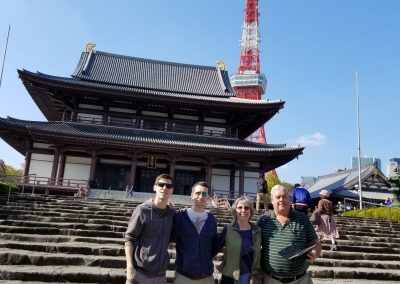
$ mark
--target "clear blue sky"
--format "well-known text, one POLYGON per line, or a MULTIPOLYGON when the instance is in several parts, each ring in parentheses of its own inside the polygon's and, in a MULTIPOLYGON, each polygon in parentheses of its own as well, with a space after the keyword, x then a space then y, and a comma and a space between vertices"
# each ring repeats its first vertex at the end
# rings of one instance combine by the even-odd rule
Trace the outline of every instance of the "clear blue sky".
MULTIPOLYGON (((302 176, 317 176, 330 173, 337 169, 351 167, 351 157, 357 155, 355 72, 359 74, 361 141, 362 156, 381 158, 384 174, 388 159, 400 156, 399 148, 400 32, 400 0, 338 0, 332 1, 310 0, 260 0, 261 69, 269 81, 265 98, 286 101, 285 108, 266 124, 267 141, 274 144, 301 145, 306 147, 303 155, 277 170, 279 177, 288 182, 299 182, 302 176)), ((223 60, 230 74, 236 73, 240 51, 239 42, 243 20, 244 0, 203 0, 199 1, 177 0, 125 0, 121 1, 91 0, 0 0, 0 44, 2 61, 8 26, 12 26, 0 95, 0 116, 32 120, 45 120, 17 76, 17 69, 25 69, 60 76, 69 76, 73 71, 87 42, 96 43, 96 50, 124 55, 191 64, 215 66, 216 60, 223 60)), ((20 167, 25 158, 0 139, 0 158, 14 167, 20 167)))

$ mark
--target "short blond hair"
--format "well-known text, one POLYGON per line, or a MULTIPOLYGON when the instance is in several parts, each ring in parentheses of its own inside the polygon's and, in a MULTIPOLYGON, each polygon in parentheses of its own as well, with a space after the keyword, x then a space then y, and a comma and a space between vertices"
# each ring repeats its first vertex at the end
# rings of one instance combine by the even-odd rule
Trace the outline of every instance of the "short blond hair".
POLYGON ((237 198, 234 202, 232 206, 231 211, 233 217, 236 222, 237 219, 236 210, 239 203, 242 202, 247 202, 250 208, 250 211, 251 215, 249 219, 250 220, 251 220, 255 212, 254 206, 252 201, 249 197, 245 196, 243 196, 238 198, 237 198))

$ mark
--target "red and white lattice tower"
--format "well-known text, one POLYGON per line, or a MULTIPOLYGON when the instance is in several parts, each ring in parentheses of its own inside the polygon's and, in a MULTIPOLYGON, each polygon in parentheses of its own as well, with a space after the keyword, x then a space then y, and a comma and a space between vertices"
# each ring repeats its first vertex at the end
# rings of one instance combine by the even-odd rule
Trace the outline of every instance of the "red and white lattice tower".
MULTIPOLYGON (((259 48, 260 38, 258 26, 258 19, 259 15, 258 10, 258 0, 246 0, 245 17, 241 41, 240 61, 238 69, 238 73, 231 76, 231 84, 238 98, 242 98, 256 100, 260 100, 266 89, 267 81, 264 75, 260 73, 260 69, 259 48)), ((259 129, 247 138, 246 140, 262 144, 266 144, 266 137, 263 124, 259 129)), ((276 172, 273 169, 272 174, 276 176, 276 172)))

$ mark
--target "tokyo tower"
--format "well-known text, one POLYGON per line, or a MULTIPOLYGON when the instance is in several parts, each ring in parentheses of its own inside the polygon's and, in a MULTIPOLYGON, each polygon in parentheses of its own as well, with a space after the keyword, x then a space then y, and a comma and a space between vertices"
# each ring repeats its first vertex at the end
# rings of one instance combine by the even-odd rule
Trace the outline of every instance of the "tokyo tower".
MULTIPOLYGON (((240 43, 241 48, 240 53, 240 61, 237 73, 231 76, 231 84, 238 98, 250 99, 259 101, 266 90, 267 82, 265 75, 260 73, 260 69, 259 48, 260 38, 258 26, 258 19, 259 15, 258 10, 258 0, 246 0, 245 16, 242 35, 240 43)), ((266 143, 266 137, 263 124, 258 130, 249 136, 246 140, 257 143, 264 144, 266 143)), ((276 176, 275 169, 270 172, 276 176)))

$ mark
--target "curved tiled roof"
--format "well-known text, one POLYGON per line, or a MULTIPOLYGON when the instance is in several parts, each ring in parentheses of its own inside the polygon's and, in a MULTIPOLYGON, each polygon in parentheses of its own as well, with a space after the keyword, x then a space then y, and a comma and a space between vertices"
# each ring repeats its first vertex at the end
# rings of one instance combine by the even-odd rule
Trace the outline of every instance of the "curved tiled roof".
POLYGON ((150 130, 120 127, 86 124, 70 122, 50 122, 28 121, 11 118, 0 118, 0 129, 6 128, 27 132, 31 135, 50 135, 54 137, 68 136, 70 140, 75 139, 113 140, 120 144, 134 144, 139 143, 143 145, 157 145, 163 147, 170 147, 182 149, 184 148, 196 151, 227 152, 263 154, 272 153, 292 154, 294 158, 302 153, 304 148, 300 147, 286 147, 283 145, 259 144, 232 138, 225 138, 187 134, 150 130))
POLYGON ((81 80, 121 86, 155 90, 161 90, 171 92, 206 96, 227 97, 235 96, 230 84, 228 72, 214 67, 184 64, 161 61, 125 56, 97 51, 92 52, 83 52, 79 62, 72 76, 81 80))
POLYGON ((90 90, 99 89, 113 91, 128 92, 132 95, 137 94, 149 96, 163 98, 167 100, 178 99, 190 100, 191 103, 196 104, 207 103, 205 104, 216 103, 232 107, 237 106, 241 108, 246 107, 254 109, 278 109, 282 108, 285 102, 281 100, 270 101, 268 100, 252 100, 233 97, 220 97, 204 96, 196 94, 186 94, 174 92, 168 92, 164 90, 152 90, 120 85, 111 85, 98 82, 85 81, 75 78, 69 78, 50 75, 38 72, 36 73, 25 70, 18 70, 20 76, 24 81, 25 79, 32 80, 39 80, 43 83, 52 83, 66 88, 75 89, 76 87, 85 88, 90 88, 90 90))
MULTIPOLYGON (((319 198, 319 192, 323 189, 340 197, 347 197, 358 198, 357 194, 348 190, 354 188, 354 184, 358 184, 358 174, 359 176, 358 168, 354 168, 333 173, 321 176, 308 188, 311 198, 319 198)), ((370 164, 361 168, 361 179, 364 184, 364 180, 374 173, 382 178, 382 180, 386 180, 383 174, 374 164, 370 164)), ((363 198, 379 199, 378 197, 386 196, 384 200, 392 194, 386 190, 380 190, 383 192, 376 191, 371 193, 366 190, 363 191, 363 198)), ((387 186, 388 184, 387 180, 384 182, 387 186)))

